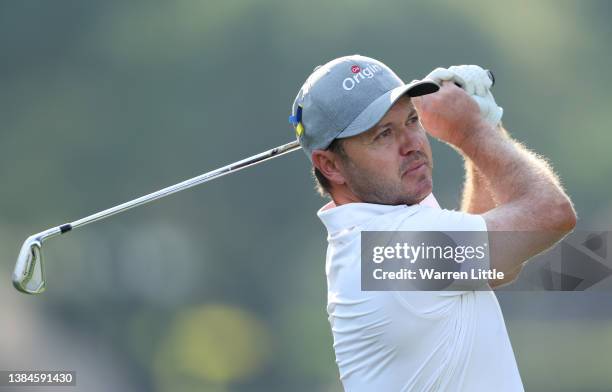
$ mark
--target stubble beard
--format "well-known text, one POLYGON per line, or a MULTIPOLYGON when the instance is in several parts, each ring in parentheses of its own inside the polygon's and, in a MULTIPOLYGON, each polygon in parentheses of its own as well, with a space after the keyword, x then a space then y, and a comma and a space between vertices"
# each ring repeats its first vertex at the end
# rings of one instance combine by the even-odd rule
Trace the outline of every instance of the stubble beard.
MULTIPOLYGON (((357 196, 362 202, 369 203, 387 205, 410 205, 417 204, 423 200, 427 195, 423 195, 420 190, 412 190, 406 191, 403 187, 402 172, 403 174, 406 168, 411 163, 412 159, 401 166, 397 181, 391 181, 381 177, 379 172, 370 172, 369 170, 358 168, 350 161, 345 165, 346 173, 348 176, 346 184, 353 194, 357 196)), ((428 181, 428 173, 422 173, 414 183, 419 184, 423 181, 428 181)), ((432 167, 431 162, 425 157, 426 161, 425 163, 430 169, 430 174, 432 167)))

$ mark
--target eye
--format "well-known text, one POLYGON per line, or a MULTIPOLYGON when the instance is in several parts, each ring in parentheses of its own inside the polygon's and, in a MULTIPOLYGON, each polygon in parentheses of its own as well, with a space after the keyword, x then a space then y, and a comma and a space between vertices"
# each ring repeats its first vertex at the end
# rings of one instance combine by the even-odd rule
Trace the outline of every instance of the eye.
POLYGON ((411 125, 417 123, 419 120, 419 118, 417 114, 415 114, 408 118, 408 119, 406 123, 407 125, 411 125))
POLYGON ((391 135, 391 130, 390 128, 386 128, 375 137, 375 140, 377 140, 385 138, 391 135))

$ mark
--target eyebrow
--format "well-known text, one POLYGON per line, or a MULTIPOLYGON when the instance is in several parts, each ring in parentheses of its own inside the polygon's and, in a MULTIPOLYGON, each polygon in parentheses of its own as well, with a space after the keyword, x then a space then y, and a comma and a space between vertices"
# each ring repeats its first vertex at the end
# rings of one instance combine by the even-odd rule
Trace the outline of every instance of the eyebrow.
MULTIPOLYGON (((391 125, 391 122, 386 122, 388 123, 377 125, 373 128, 378 129, 391 125)), ((408 114, 408 117, 412 116, 415 112, 416 114, 416 110, 413 105, 412 107, 411 105, 410 110, 408 114)))

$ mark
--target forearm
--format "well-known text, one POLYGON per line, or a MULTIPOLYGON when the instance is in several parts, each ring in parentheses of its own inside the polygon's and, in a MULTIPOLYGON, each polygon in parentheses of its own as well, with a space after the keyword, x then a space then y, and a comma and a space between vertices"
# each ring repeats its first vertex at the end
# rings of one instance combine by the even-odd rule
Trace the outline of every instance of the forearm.
POLYGON ((497 204, 494 199, 489 189, 489 185, 487 181, 484 177, 478 170, 469 158, 464 157, 466 177, 463 190, 461 206, 461 211, 473 214, 481 214, 495 208, 497 204))
MULTIPOLYGON (((499 205, 490 190, 490 185, 488 181, 467 156, 463 155, 466 176, 463 190, 461 208, 462 211, 473 214, 481 214, 490 210, 499 205)), ((500 124, 495 127, 499 133, 509 138, 508 132, 500 124)))

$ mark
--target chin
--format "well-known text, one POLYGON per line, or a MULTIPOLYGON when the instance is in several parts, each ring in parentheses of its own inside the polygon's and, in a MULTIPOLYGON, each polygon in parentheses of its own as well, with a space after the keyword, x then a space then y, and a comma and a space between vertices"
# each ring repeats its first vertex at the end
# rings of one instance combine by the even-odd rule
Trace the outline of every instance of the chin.
POLYGON ((412 184, 409 185, 408 189, 408 193, 412 195, 413 200, 415 200, 414 204, 419 203, 428 196, 432 192, 433 188, 433 183, 431 175, 424 175, 419 178, 412 184))
POLYGON ((406 185, 407 191, 416 199, 422 200, 428 196, 432 192, 433 188, 433 181, 431 177, 431 173, 424 173, 410 181, 410 183, 406 185))

